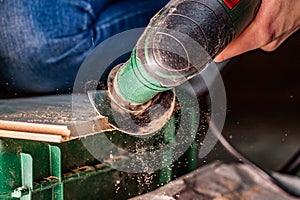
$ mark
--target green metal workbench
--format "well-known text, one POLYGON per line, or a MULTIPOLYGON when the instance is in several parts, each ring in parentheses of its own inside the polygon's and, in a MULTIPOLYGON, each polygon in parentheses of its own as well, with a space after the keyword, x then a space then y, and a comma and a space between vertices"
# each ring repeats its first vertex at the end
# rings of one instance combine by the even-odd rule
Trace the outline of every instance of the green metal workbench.
MULTIPOLYGON (((103 163, 94 157, 86 146, 87 143, 95 143, 101 147, 101 135, 111 139, 112 143, 119 147, 127 149, 138 146, 144 149, 155 149, 161 144, 173 143, 176 130, 176 114, 164 128, 152 137, 137 139, 117 131, 108 131, 84 136, 74 137, 63 142, 59 143, 44 142, 9 138, 0 138, 0 199, 51 199, 55 200, 68 199, 127 199, 155 189, 167 183, 173 178, 179 175, 172 164, 172 159, 167 159, 163 161, 167 163, 164 168, 146 173, 131 173, 118 170, 112 166, 113 162, 103 163)), ((50 110, 44 99, 50 98, 52 105, 51 110, 57 109, 60 116, 68 111, 63 109, 72 109, 67 104, 62 102, 62 96, 56 96, 52 97, 43 97, 0 100, 0 108, 1 112, 0 119, 12 117, 15 120, 19 120, 13 116, 21 116, 22 120, 26 120, 27 115, 15 114, 20 111, 30 113, 27 108, 22 108, 29 104, 33 104, 36 111, 32 112, 40 116, 45 115, 44 110, 50 110)), ((190 148, 183 156, 185 160, 189 160, 189 167, 181 168, 180 175, 195 169, 196 155, 196 148, 194 144, 194 148, 190 148)), ((171 158, 172 154, 172 149, 165 154, 165 158, 171 158)), ((119 164, 129 162, 124 156, 119 164)), ((28 120, 32 120, 32 116, 29 116, 28 120)))

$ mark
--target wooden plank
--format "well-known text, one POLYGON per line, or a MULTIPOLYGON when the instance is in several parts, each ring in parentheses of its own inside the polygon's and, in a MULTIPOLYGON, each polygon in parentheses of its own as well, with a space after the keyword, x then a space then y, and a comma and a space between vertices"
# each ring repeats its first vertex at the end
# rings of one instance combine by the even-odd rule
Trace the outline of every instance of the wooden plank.
POLYGON ((38 133, 51 134, 65 136, 67 137, 70 136, 71 132, 66 125, 61 125, 46 124, 34 123, 24 122, 14 121, 0 120, 0 129, 5 130, 18 131, 25 132, 38 133))
POLYGON ((64 141, 64 138, 62 136, 56 135, 44 134, 38 133, 22 132, 18 131, 0 130, 0 137, 9 138, 20 139, 36 141, 48 142, 59 143, 63 141, 64 141))
POLYGON ((85 94, 77 94, 75 95, 56 95, 36 97, 26 98, 4 99, 0 99, 0 129, 1 133, 0 137, 4 137, 33 140, 37 140, 40 135, 42 141, 54 142, 52 141, 64 141, 68 139, 76 138, 109 130, 113 130, 105 118, 100 118, 96 112, 85 94), (47 134, 52 136, 44 136, 47 134))

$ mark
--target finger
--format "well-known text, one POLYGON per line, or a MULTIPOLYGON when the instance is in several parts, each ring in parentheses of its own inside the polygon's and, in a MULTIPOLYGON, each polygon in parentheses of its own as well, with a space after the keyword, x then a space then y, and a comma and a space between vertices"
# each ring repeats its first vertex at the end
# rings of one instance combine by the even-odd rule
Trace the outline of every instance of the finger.
POLYGON ((220 62, 232 57, 239 55, 246 52, 260 47, 256 39, 256 26, 257 26, 255 21, 253 21, 249 26, 249 27, 245 29, 242 33, 227 46, 214 60, 217 62, 220 62))

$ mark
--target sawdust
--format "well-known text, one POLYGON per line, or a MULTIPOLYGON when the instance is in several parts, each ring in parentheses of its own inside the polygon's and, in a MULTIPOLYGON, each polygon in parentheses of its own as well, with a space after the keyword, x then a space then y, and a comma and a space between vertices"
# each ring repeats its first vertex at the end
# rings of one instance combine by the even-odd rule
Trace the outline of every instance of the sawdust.
POLYGON ((93 119, 97 116, 94 111, 89 101, 85 95, 76 95, 76 106, 72 105, 72 95, 54 95, 52 96, 48 96, 27 98, 5 99, 0 99, 0 119, 2 120, 17 121, 37 123, 52 124, 57 124, 61 125, 72 124, 76 122, 86 121, 92 119, 93 119))

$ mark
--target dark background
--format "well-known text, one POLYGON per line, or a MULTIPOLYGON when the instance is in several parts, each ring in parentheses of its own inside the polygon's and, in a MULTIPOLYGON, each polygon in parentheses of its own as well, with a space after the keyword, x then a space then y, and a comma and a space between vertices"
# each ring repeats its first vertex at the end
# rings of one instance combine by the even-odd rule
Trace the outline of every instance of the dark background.
MULTIPOLYGON (((225 126, 223 132, 232 144, 248 157, 265 168, 276 170, 280 169, 285 162, 298 150, 300 150, 300 50, 300 31, 298 31, 274 52, 266 52, 258 50, 247 53, 232 60, 222 71, 227 96, 228 110, 225 126)), ((221 159, 222 156, 218 153, 217 153, 221 159)), ((221 147, 218 151, 222 151, 221 147)))

